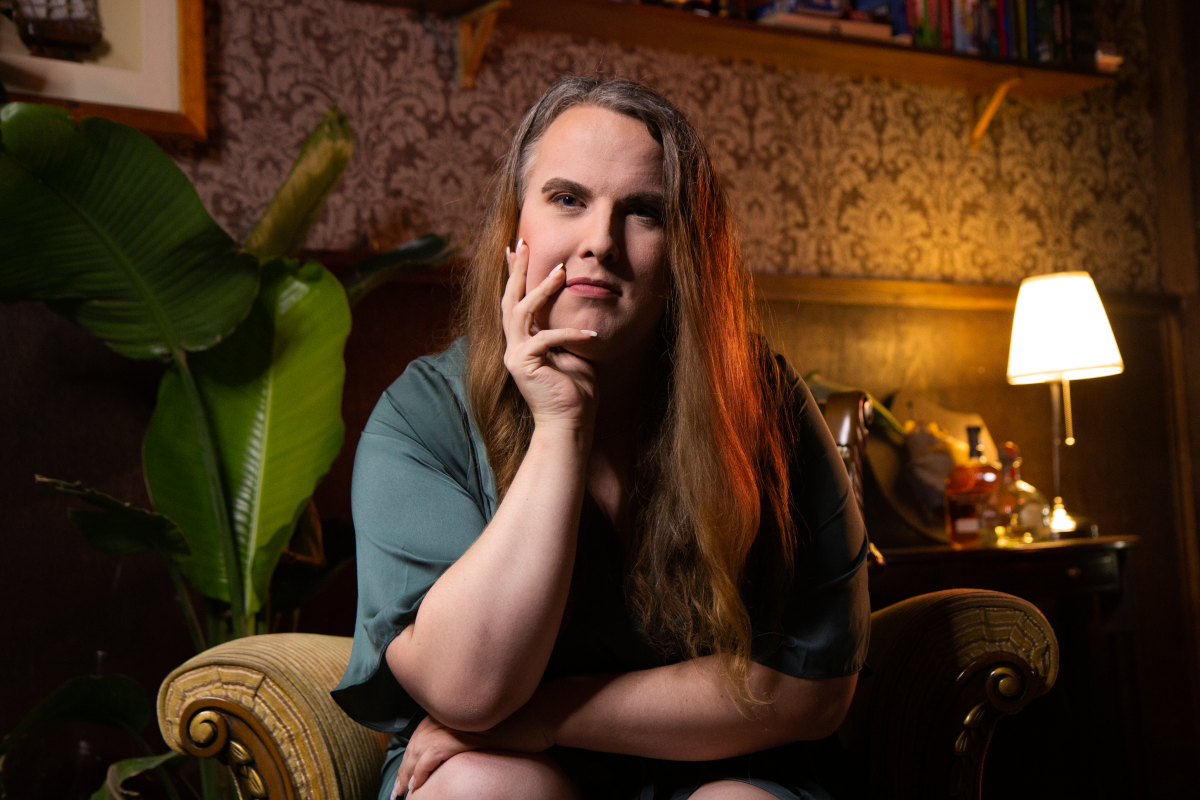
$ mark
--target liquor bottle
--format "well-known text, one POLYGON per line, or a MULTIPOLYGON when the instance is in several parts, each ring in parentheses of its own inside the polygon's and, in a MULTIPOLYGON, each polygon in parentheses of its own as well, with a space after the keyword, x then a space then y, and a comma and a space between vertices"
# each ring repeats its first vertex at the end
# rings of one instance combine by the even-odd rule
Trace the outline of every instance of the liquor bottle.
POLYGON ((1001 452, 1001 485, 986 503, 981 516, 981 545, 1004 547, 1049 540, 1051 536, 1050 519, 1051 507, 1044 496, 1034 487, 1020 478, 1020 466, 1022 462, 1019 449, 1013 442, 1005 442, 1001 452))
POLYGON ((979 547, 980 541, 981 515, 990 496, 997 490, 999 483, 999 472, 984 459, 979 426, 968 426, 968 461, 954 467, 947 478, 945 497, 945 520, 950 543, 955 548, 979 547))

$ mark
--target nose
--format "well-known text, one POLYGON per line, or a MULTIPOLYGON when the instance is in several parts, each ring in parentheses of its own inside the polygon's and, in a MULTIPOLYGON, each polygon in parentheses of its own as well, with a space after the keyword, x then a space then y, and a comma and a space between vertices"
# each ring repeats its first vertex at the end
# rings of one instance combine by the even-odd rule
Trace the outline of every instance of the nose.
POLYGON ((608 265, 614 262, 620 257, 623 223, 613 207, 602 206, 595 208, 588 221, 588 226, 580 245, 579 256, 583 259, 593 258, 600 263, 608 265))

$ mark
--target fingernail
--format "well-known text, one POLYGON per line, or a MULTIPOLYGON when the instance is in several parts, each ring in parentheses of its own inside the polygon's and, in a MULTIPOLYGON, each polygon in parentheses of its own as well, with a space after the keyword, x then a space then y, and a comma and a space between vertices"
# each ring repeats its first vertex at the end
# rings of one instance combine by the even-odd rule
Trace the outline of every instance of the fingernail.
POLYGON ((523 242, 523 238, 519 238, 516 247, 516 251, 519 251, 523 242))
POLYGON ((510 257, 511 256, 511 252, 510 248, 506 246, 505 250, 506 258, 510 257))
POLYGON ((581 329, 581 333, 583 333, 592 337, 597 337, 597 332, 592 330, 581 329))
POLYGON ((414 778, 410 778, 408 785, 407 792, 410 796, 413 788, 413 782, 414 778))
POLYGON ((551 272, 548 277, 556 274, 556 273, 564 268, 565 262, 556 266, 551 272))

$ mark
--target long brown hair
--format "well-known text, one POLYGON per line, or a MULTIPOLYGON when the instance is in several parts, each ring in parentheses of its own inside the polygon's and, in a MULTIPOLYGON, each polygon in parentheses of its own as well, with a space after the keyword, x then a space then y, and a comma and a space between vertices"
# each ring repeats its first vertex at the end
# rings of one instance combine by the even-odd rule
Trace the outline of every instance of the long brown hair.
POLYGON ((659 410, 653 432, 641 441, 634 492, 638 522, 630 552, 627 593, 648 637, 663 650, 689 658, 716 653, 728 687, 742 702, 757 704, 748 684, 753 642, 748 602, 759 619, 776 620, 792 570, 794 531, 790 511, 785 425, 780 414, 779 376, 762 337, 750 283, 722 189, 698 133, 672 104, 652 91, 631 81, 568 77, 555 82, 525 116, 494 181, 492 200, 470 271, 462 327, 469 338, 467 385, 473 414, 481 432, 501 496, 508 489, 527 450, 533 430, 532 415, 502 362, 505 348, 500 303, 508 273, 503 251, 514 242, 527 174, 539 140, 557 116, 576 105, 603 108, 640 120, 663 148, 664 230, 671 277, 667 311, 661 329, 664 351, 659 410), (746 575, 750 557, 756 574, 746 575))

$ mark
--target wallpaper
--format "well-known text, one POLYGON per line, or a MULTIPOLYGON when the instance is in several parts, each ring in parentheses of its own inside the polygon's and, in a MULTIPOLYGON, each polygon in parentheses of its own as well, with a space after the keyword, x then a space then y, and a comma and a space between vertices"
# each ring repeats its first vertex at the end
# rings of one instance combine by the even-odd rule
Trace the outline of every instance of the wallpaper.
POLYGON ((1145 33, 1139 0, 1099 0, 1101 36, 1114 39, 1129 60, 1121 85, 1054 102, 1006 101, 978 153, 966 149, 973 116, 970 98, 961 92, 887 81, 799 71, 671 53, 499 26, 491 39, 474 92, 456 88, 456 25, 437 16, 352 0, 222 0, 206 6, 212 139, 204 145, 166 144, 218 221, 238 238, 246 234, 282 179, 305 136, 329 104, 346 112, 358 135, 356 155, 308 241, 311 248, 388 248, 420 233, 452 231, 468 240, 479 221, 488 178, 524 111, 556 77, 565 73, 617 75, 644 81, 679 104, 705 137, 740 221, 748 263, 757 272, 1003 284, 1049 271, 1087 269, 1103 289, 1134 291, 1159 290, 1151 119, 1145 92, 1145 33))

